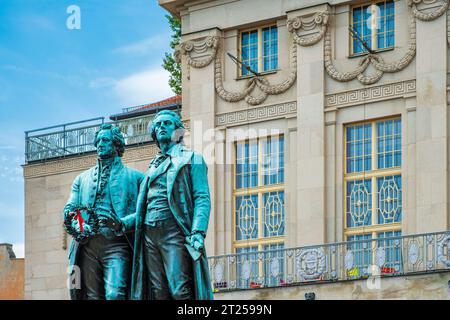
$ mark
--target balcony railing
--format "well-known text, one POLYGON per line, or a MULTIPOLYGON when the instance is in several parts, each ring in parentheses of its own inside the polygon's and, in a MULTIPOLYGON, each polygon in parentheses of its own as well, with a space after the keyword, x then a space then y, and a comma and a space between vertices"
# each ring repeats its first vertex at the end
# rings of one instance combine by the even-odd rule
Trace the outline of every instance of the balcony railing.
MULTIPOLYGON (((93 144, 95 133, 104 122, 104 118, 95 118, 84 121, 76 122, 25 132, 25 158, 27 163, 36 161, 69 156, 94 151, 95 147, 93 144)), ((119 127, 125 138, 126 145, 138 144, 148 142, 152 140, 148 132, 148 128, 155 115, 153 114, 143 116, 110 122, 119 127)))
POLYGON ((291 286, 293 285, 363 279, 373 276, 387 277, 443 271, 450 271, 450 231, 444 232, 412 235, 328 244, 322 245, 233 254, 218 256, 212 256, 208 258, 212 285, 215 292, 248 289, 291 286))

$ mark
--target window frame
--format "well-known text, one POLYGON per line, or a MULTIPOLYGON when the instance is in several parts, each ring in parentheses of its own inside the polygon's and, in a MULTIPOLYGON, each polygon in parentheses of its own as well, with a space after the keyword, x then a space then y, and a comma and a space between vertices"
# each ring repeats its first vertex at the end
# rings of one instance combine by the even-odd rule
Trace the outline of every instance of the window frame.
MULTIPOLYGON (((395 22, 396 10, 396 2, 398 1, 392 0, 371 0, 373 1, 364 2, 356 5, 352 5, 350 11, 350 25, 353 29, 354 23, 354 17, 353 15, 354 9, 360 8, 362 13, 364 10, 362 9, 366 6, 376 5, 380 3, 384 3, 385 4, 392 1, 394 6, 394 24, 393 28, 394 36, 394 42, 393 46, 382 48, 378 48, 378 36, 377 32, 371 32, 371 49, 376 52, 380 52, 393 50, 395 47, 395 38, 396 26, 395 22)), ((349 40, 350 52, 349 57, 356 57, 363 56, 369 53, 363 51, 358 53, 354 52, 353 37, 350 33, 349 40)))
MULTIPOLYGON (((260 26, 252 27, 239 30, 238 45, 238 59, 242 61, 242 43, 243 33, 254 31, 256 30, 258 34, 257 47, 257 52, 258 70, 255 71, 261 74, 265 74, 276 73, 279 69, 279 28, 276 22, 271 22, 273 23, 268 23, 260 26), (265 71, 263 71, 264 62, 263 47, 263 29, 272 27, 277 27, 277 68, 265 71)), ((238 65, 237 67, 238 75, 238 79, 242 79, 249 78, 253 77, 255 75, 251 74, 244 75, 242 72, 242 66, 238 65)))
MULTIPOLYGON (((398 231, 402 232, 402 225, 404 217, 404 203, 403 186, 402 163, 398 166, 394 166, 390 168, 378 169, 377 152, 377 123, 392 120, 399 120, 402 125, 402 119, 401 115, 398 115, 375 119, 344 124, 343 136, 344 142, 343 167, 343 221, 344 225, 343 232, 344 241, 347 241, 349 236, 371 234, 373 241, 378 239, 377 234, 383 232, 398 231), (368 173, 367 171, 347 173, 347 128, 354 126, 367 124, 371 123, 371 169, 368 173), (377 183, 377 179, 383 177, 395 176, 399 174, 402 179, 402 197, 401 201, 402 211, 401 221, 382 224, 378 224, 378 215, 377 196, 378 192, 377 183), (362 180, 366 180, 371 179, 371 198, 372 202, 371 215, 371 225, 358 227, 349 227, 347 223, 347 183, 351 181, 362 180)), ((401 157, 403 157, 403 133, 401 136, 401 157)))
MULTIPOLYGON (((286 207, 285 180, 286 176, 284 173, 284 179, 283 183, 279 183, 263 186, 263 164, 261 160, 263 156, 263 148, 262 150, 263 141, 269 138, 284 138, 284 148, 283 152, 285 156, 286 147, 284 134, 281 133, 277 135, 263 136, 255 138, 235 141, 233 145, 233 159, 232 182, 232 249, 235 254, 238 248, 252 247, 256 246, 258 251, 263 251, 265 245, 273 245, 284 244, 286 235, 269 237, 264 237, 264 216, 263 195, 266 193, 283 191, 285 196, 284 199, 284 210, 285 208, 284 224, 286 229, 286 207), (237 145, 240 143, 246 143, 255 142, 256 140, 258 147, 258 183, 256 187, 236 188, 237 158, 237 145), (236 200, 238 196, 248 196, 251 195, 258 195, 258 237, 255 239, 237 240, 237 234, 236 229, 237 225, 236 212, 236 200)), ((283 170, 287 169, 283 163, 283 170)))

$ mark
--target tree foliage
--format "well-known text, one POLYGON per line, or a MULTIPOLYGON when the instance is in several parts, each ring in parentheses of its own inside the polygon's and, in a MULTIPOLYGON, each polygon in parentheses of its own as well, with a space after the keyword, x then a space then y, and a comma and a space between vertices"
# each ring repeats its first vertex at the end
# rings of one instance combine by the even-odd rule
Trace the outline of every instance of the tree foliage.
POLYGON ((172 32, 171 38, 170 45, 172 52, 165 52, 165 55, 163 59, 163 66, 170 74, 169 81, 169 85, 173 92, 177 94, 181 94, 181 64, 176 62, 173 55, 176 47, 179 43, 181 38, 181 21, 177 17, 170 15, 165 15, 168 21, 172 32))

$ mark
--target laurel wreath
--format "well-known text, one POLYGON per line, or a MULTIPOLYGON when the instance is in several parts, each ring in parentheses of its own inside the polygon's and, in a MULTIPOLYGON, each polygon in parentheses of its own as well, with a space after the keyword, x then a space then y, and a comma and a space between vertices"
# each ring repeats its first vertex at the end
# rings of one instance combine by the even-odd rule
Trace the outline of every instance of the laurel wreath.
POLYGON ((89 238, 94 236, 98 234, 99 228, 100 227, 99 223, 99 219, 97 215, 92 208, 86 207, 71 207, 68 212, 74 212, 78 209, 80 211, 86 211, 89 215, 87 222, 90 228, 85 228, 82 232, 73 227, 72 224, 74 217, 67 214, 64 220, 64 227, 67 233, 72 236, 74 240, 81 243, 85 242, 89 238))

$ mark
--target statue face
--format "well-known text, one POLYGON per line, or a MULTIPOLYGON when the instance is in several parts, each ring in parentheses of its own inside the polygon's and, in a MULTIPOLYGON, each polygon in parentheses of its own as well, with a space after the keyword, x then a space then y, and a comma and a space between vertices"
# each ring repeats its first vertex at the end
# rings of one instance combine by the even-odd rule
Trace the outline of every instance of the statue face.
POLYGON ((154 123, 156 136, 159 143, 170 143, 172 140, 172 138, 176 129, 175 122, 172 116, 168 115, 161 115, 156 118, 154 123))
POLYGON ((101 130, 98 135, 97 138, 97 153, 99 157, 103 159, 112 157, 116 155, 116 149, 113 143, 113 135, 111 130, 101 130))

